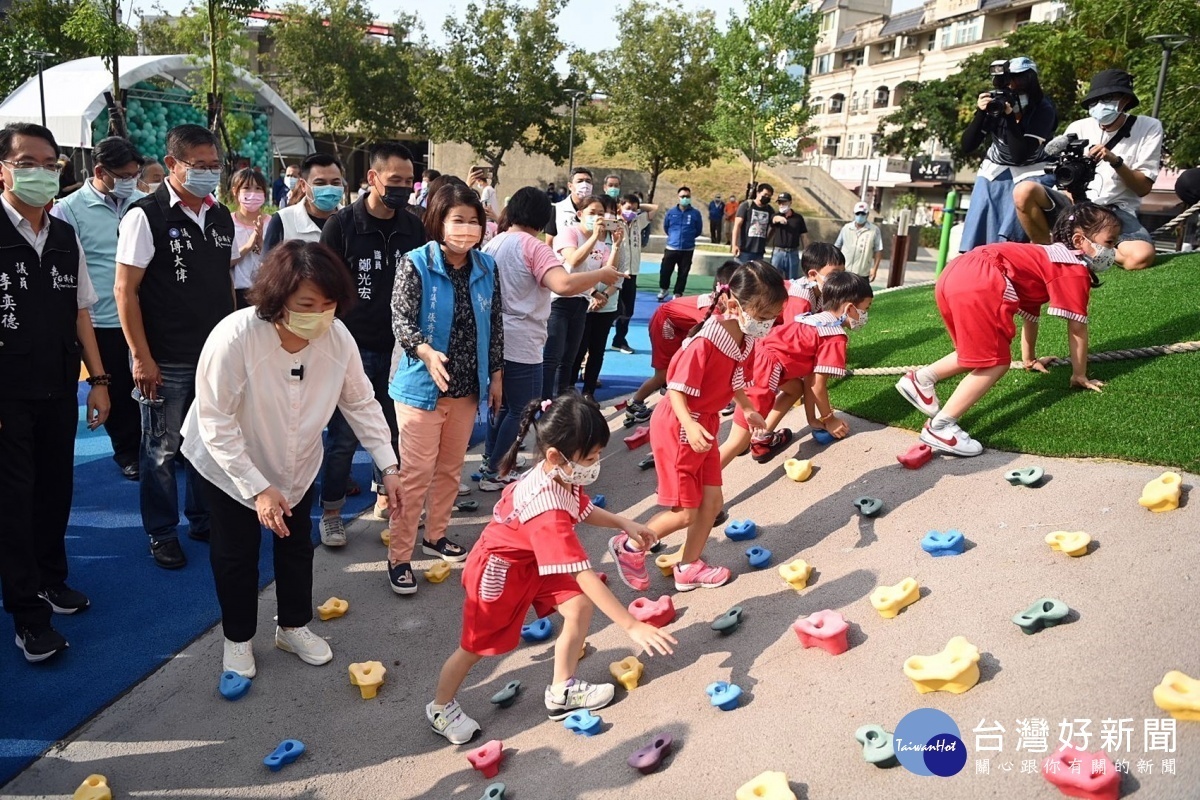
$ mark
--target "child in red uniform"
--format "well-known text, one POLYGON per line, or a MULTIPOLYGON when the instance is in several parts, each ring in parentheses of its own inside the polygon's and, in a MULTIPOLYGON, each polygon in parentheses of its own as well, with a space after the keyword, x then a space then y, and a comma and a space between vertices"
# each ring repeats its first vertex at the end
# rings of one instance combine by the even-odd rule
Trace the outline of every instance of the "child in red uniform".
MULTIPOLYGON (((679 351, 690 330, 705 319, 712 302, 712 293, 704 295, 679 297, 660 305, 650 318, 648 330, 651 346, 651 365, 655 373, 643 383, 627 406, 625 423, 627 427, 650 420, 651 411, 645 404, 646 399, 666 385, 667 369, 673 356, 679 351)), ((734 272, 741 264, 735 259, 728 259, 718 269, 714 278, 714 293, 718 287, 727 283, 734 272)))
POLYGON ((833 272, 825 279, 822 294, 825 311, 800 316, 773 329, 756 347, 751 378, 745 390, 750 403, 766 420, 765 430, 752 437, 744 414, 737 412, 729 435, 721 447, 722 467, 726 466, 749 445, 754 461, 765 463, 793 440, 793 432, 788 428, 775 429, 800 396, 805 395, 810 428, 827 430, 840 439, 849 432, 846 423, 834 416, 828 395, 827 383, 829 376, 842 377, 846 372, 846 328, 857 329, 865 325, 873 294, 869 281, 851 272, 833 272))
POLYGON ((845 269, 845 258, 840 249, 828 243, 818 242, 807 246, 801 254, 801 268, 803 277, 785 282, 788 292, 788 299, 785 305, 781 323, 790 321, 800 315, 822 310, 821 289, 825 279, 831 274, 845 269))
POLYGON ((907 373, 896 385, 898 391, 929 418, 919 438, 933 449, 960 456, 978 456, 984 447, 960 428, 957 420, 1005 374, 1011 364, 1011 344, 1015 334, 1014 314, 1023 318, 1021 350, 1025 369, 1046 372, 1045 365, 1034 356, 1041 306, 1049 302, 1049 315, 1067 318, 1073 386, 1098 392, 1104 384, 1087 378, 1087 326, 1090 289, 1099 284, 1095 274, 1112 266, 1121 221, 1111 211, 1090 203, 1079 203, 1061 214, 1052 233, 1052 245, 1004 243, 979 247, 953 260, 938 279, 935 292, 939 309, 956 349, 930 366, 907 373), (936 381, 970 371, 956 388, 944 407, 940 407, 935 388, 936 381))
POLYGON ((472 549, 463 572, 465 595, 460 646, 443 665, 433 701, 425 710, 432 729, 455 744, 466 744, 480 727, 462 711, 454 697, 472 667, 485 656, 505 654, 518 646, 522 624, 531 605, 540 618, 557 609, 563 618, 563 629, 556 642, 553 683, 545 689, 544 700, 550 719, 562 719, 578 709, 600 709, 613 699, 612 684, 593 685, 573 677, 595 606, 625 630, 641 652, 669 654, 676 640, 665 632, 634 619, 592 569, 587 553, 576 536, 575 525, 585 519, 592 525, 626 530, 648 545, 656 539, 647 527, 594 506, 582 488, 598 478, 601 452, 609 438, 609 428, 596 403, 569 392, 552 401, 532 402, 524 412, 516 441, 500 466, 503 474, 513 467, 519 446, 540 408, 542 412, 537 422, 537 444, 542 460, 517 482, 506 487, 481 538, 472 549))
MULTIPOLYGON (((742 409, 751 428, 762 428, 766 423, 750 405, 743 388, 754 343, 769 332, 787 297, 781 274, 770 264, 756 260, 740 266, 715 296, 706 321, 695 328, 671 362, 667 375, 668 401, 657 403, 651 419, 651 443, 658 479, 658 504, 671 509, 658 513, 647 525, 658 539, 686 527, 687 537, 673 577, 678 591, 721 586, 731 577, 728 568, 708 566, 700 557, 722 503, 720 455, 713 445, 720 423, 719 412, 733 399, 742 409), (714 317, 713 312, 724 299, 726 313, 714 317)), ((624 583, 642 592, 650 586, 645 564, 645 546, 622 533, 610 539, 609 547, 624 583)))

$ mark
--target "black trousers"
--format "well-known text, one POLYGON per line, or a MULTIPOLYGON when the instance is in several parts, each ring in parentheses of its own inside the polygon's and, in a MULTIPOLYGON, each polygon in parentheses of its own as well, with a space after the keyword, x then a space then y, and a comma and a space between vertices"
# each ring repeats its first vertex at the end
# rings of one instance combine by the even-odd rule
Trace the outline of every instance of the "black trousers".
POLYGON ((617 319, 614 326, 615 330, 612 342, 614 346, 627 343, 626 339, 630 323, 635 309, 637 293, 637 276, 635 275, 623 281, 617 299, 618 304, 617 319))
POLYGON ((16 625, 40 631, 50 624, 51 607, 37 595, 44 588, 58 586, 66 581, 68 570, 65 543, 65 534, 72 502, 74 445, 78 416, 77 399, 70 397, 30 400, 0 400, 0 586, 5 610, 12 616, 16 625))
MULTIPOLYGON (((263 531, 255 510, 246 506, 200 476, 199 487, 210 513, 210 558, 218 599, 222 612, 222 624, 225 637, 234 642, 250 641, 257 629, 258 567, 260 544, 263 531)), ((289 628, 307 625, 312 618, 313 551, 310 514, 315 496, 315 487, 310 487, 300 502, 293 506, 291 516, 284 519, 291 534, 283 539, 268 531, 272 539, 279 627, 289 628)))
POLYGON ((235 289, 235 306, 236 310, 240 310, 249 307, 249 303, 247 299, 247 294, 250 289, 235 289))
POLYGON ((586 316, 583 339, 571 373, 573 377, 578 375, 586 355, 586 368, 584 374, 582 393, 586 395, 594 395, 602 366, 609 332, 611 330, 617 314, 612 312, 606 313, 594 313, 589 312, 586 316))
POLYGON ((662 259, 660 270, 660 287, 661 291, 667 291, 670 285, 672 273, 678 265, 678 275, 675 281, 674 294, 681 295, 685 293, 687 279, 692 265, 694 250, 665 250, 662 259))
POLYGON ((141 433, 141 416, 139 404, 132 398, 133 382, 131 373, 129 348, 121 328, 96 328, 95 333, 102 362, 111 379, 109 387, 111 410, 104 427, 109 436, 114 453, 114 461, 122 467, 130 464, 137 465, 139 460, 141 433))
POLYGON ((722 239, 723 218, 718 218, 716 219, 710 219, 710 239, 713 244, 720 244, 722 239))

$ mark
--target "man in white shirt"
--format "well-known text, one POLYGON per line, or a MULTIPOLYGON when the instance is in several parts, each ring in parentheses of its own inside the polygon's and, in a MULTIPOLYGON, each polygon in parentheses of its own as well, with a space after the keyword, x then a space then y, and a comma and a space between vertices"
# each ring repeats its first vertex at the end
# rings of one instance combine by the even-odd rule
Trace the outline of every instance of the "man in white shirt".
POLYGON ((584 200, 593 195, 593 173, 587 167, 575 167, 570 179, 568 195, 554 205, 552 217, 545 229, 547 243, 553 245, 554 237, 562 231, 568 230, 578 223, 577 214, 584 200))
POLYGON ((883 245, 881 231, 875 224, 869 221, 869 206, 864 202, 858 202, 854 208, 854 220, 844 225, 839 233, 834 245, 841 249, 846 261, 845 270, 867 278, 874 282, 883 254, 883 245))
POLYGON ((1016 185, 1013 194, 1019 220, 1032 242, 1050 244, 1050 232, 1059 214, 1074 202, 1086 200, 1108 207, 1121 219, 1122 229, 1118 239, 1116 262, 1127 270, 1143 269, 1154 264, 1155 249, 1149 233, 1137 218, 1142 198, 1150 193, 1161 166, 1163 130, 1160 120, 1126 113, 1140 103, 1133 90, 1132 76, 1123 70, 1109 69, 1097 73, 1092 80, 1090 90, 1081 103, 1090 116, 1071 123, 1065 131, 1089 142, 1089 155, 1096 160, 1096 175, 1088 187, 1086 197, 1073 198, 1064 192, 1029 181, 1016 185))

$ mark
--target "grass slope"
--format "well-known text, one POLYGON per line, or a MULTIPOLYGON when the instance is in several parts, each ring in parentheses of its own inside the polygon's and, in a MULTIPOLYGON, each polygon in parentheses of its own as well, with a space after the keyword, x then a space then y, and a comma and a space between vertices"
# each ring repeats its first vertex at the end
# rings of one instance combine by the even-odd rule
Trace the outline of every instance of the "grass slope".
MULTIPOLYGON (((1109 383, 1102 394, 1068 389, 1069 367, 1053 368, 1049 376, 1012 370, 962 420, 963 427, 987 446, 1010 451, 1070 457, 1106 457, 1180 467, 1200 472, 1200 352, 1089 365, 1089 375, 1109 383)), ((1090 351, 1101 352, 1200 339, 1200 312, 1194 299, 1200 296, 1200 256, 1173 258, 1150 270, 1130 273, 1115 269, 1103 275, 1104 286, 1093 291, 1089 315, 1090 351)), ((872 307, 870 326, 852 334, 848 355, 851 368, 927 364, 953 349, 935 305, 932 286, 881 295, 872 307)), ((834 406, 870 420, 918 430, 925 420, 893 388, 896 377, 857 376, 836 382, 830 390, 834 406)), ((1042 315, 1038 354, 1067 356, 1066 322, 1042 315)), ((938 394, 945 400, 959 379, 939 383, 938 394)), ((1012 353, 1019 358, 1019 333, 1012 353)))

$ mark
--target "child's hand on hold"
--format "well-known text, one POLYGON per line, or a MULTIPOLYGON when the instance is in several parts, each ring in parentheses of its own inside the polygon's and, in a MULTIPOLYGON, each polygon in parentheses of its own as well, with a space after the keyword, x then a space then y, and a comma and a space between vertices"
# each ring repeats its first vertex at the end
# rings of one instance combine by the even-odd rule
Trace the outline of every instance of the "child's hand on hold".
POLYGON ((630 638, 638 647, 640 652, 653 657, 656 651, 662 655, 674 654, 671 645, 677 644, 677 640, 665 631, 643 622, 636 621, 627 631, 630 638))
POLYGON ((845 438, 849 434, 850 430, 848 424, 836 416, 828 420, 825 424, 825 430, 831 435, 839 439, 845 438))
POLYGON ((1102 388, 1105 384, 1101 381, 1090 379, 1085 376, 1073 376, 1070 380, 1070 387, 1094 391, 1098 393, 1102 392, 1102 388))
POLYGON ((693 450, 698 453, 704 453, 711 449, 715 437, 699 424, 693 421, 685 429, 688 442, 693 450))

